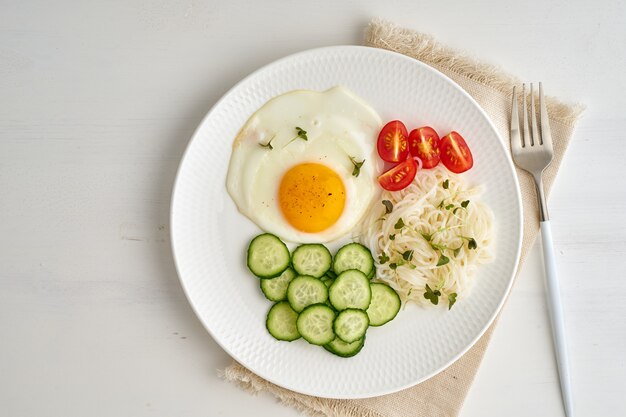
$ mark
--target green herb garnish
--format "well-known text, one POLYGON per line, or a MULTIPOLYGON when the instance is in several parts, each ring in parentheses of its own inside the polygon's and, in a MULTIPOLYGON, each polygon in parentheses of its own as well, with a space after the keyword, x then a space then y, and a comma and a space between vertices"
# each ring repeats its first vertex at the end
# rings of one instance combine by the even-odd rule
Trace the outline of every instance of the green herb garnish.
POLYGON ((385 206, 386 212, 385 214, 388 214, 392 212, 393 208, 393 204, 388 200, 383 200, 382 203, 385 206))
POLYGON ((443 181, 442 185, 443 189, 448 189, 449 187, 449 180, 447 179, 444 181, 443 181))
POLYGON ((383 251, 381 255, 379 255, 379 263, 383 264, 389 261, 391 259, 386 255, 385 251, 384 253, 383 251))
POLYGON ((307 132, 301 128, 300 127, 296 127, 297 137, 298 137, 306 141, 308 141, 307 132))
POLYGON ((299 127, 295 127, 295 128, 297 135, 288 142, 286 146, 293 142, 295 140, 299 138, 304 140, 307 141, 308 141, 307 132, 301 128, 299 127))
POLYGON ((438 289, 433 291, 427 283, 426 285, 426 290, 424 294, 423 294, 426 299, 430 300, 432 304, 437 305, 438 305, 439 299, 439 295, 440 297, 441 293, 438 289))
POLYGON ((449 304, 448 309, 449 311, 456 302, 457 293, 450 293, 448 296, 448 300, 449 304))
POLYGON ((399 218, 399 219, 394 226, 394 229, 399 230, 397 229, 402 229, 405 225, 402 218, 399 218))
POLYGON ((395 238, 396 234, 390 234, 389 237, 390 240, 395 240, 395 238))
POLYGON ((403 259, 410 262, 412 259, 414 251, 412 250, 408 250, 403 253, 402 254, 403 259))
POLYGON ((466 208, 467 208, 468 204, 469 206, 470 200, 466 200, 461 203, 461 207, 466 208))
POLYGON ((396 263, 390 263, 389 266, 392 270, 396 270, 398 266, 398 264, 396 263))
POLYGON ((449 263, 450 259, 442 253, 441 253, 438 261, 436 266, 438 267, 446 264, 449 263))
POLYGON ((460 236, 463 240, 464 239, 468 241, 468 249, 475 249, 477 248, 477 244, 476 240, 472 237, 460 236))
POLYGON ((358 162, 355 158, 351 157, 350 158, 350 159, 354 167, 353 170, 352 175, 356 177, 358 177, 360 173, 360 170, 365 161, 365 160, 358 162))

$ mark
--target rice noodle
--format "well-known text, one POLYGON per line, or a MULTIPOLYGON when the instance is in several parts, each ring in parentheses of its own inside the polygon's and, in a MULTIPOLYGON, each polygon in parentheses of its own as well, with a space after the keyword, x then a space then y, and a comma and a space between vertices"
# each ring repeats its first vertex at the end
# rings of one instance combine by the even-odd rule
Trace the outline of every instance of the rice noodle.
POLYGON ((490 209, 478 199, 482 191, 479 187, 468 188, 459 176, 439 166, 429 170, 420 170, 413 183, 403 190, 394 192, 384 191, 380 200, 389 200, 393 205, 392 213, 386 214, 386 207, 380 203, 374 205, 366 215, 358 240, 372 250, 375 260, 378 279, 387 283, 398 292, 403 302, 412 301, 422 304, 431 304, 424 296, 426 283, 433 290, 441 291, 440 304, 448 305, 448 295, 456 292, 459 301, 469 294, 474 276, 479 266, 493 260, 493 215, 490 209), (450 259, 446 265, 437 266, 441 253, 450 259), (401 254, 413 250, 412 259, 406 261, 401 254), (476 249, 468 249, 469 238, 473 238, 477 245, 476 249), (395 228, 400 218, 405 225, 399 229, 395 228), (444 246, 449 249, 435 249, 431 244, 444 246), (389 256, 389 261, 381 262, 381 256, 389 256), (448 179, 448 188, 444 190, 443 183, 448 179), (470 200, 464 209, 460 203, 470 200))

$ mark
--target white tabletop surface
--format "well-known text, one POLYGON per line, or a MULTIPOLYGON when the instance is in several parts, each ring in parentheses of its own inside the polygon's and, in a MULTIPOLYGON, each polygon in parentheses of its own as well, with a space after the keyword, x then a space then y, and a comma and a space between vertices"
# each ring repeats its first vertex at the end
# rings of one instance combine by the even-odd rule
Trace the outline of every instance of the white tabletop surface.
MULTIPOLYGON (((216 372, 231 362, 196 319, 180 287, 170 252, 168 219, 172 184, 181 155, 196 125, 216 100, 238 80, 260 66, 294 52, 320 46, 360 43, 365 25, 371 17, 382 17, 425 32, 531 81, 542 80, 549 94, 588 105, 563 163, 549 203, 565 308, 576 415, 622 416, 626 371, 626 189, 624 185, 626 146, 624 132, 626 117, 626 8, 620 0, 603 1, 601 6, 585 1, 468 2, 370 1, 109 1, 4 1, 0 1, 0 350, 0 414, 4 416, 299 416, 266 394, 255 397, 219 379, 216 372)), ((537 244, 523 267, 460 416, 560 416, 562 411, 544 294, 541 252, 537 244)))

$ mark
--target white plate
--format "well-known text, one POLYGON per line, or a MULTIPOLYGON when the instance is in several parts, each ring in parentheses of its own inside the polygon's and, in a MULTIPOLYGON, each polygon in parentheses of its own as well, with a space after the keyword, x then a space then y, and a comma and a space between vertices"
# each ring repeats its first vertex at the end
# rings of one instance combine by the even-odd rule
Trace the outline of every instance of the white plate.
POLYGON ((178 272, 188 298, 198 317, 219 345, 241 364, 271 382, 300 393, 333 398, 363 398, 394 392, 425 380, 446 368, 470 348, 490 325, 501 307, 510 288, 520 254, 522 225, 520 193, 513 166, 501 139, 485 113, 465 91, 439 72, 411 58, 384 50, 353 46, 338 46, 307 51, 287 57, 262 68, 240 82, 221 98, 200 124, 187 149, 178 172, 173 196, 171 216, 172 242, 178 272), (496 220, 496 260, 480 269, 471 296, 451 309, 409 306, 386 326, 369 329, 365 348, 355 357, 345 360, 301 340, 290 343, 275 341, 265 330, 265 315, 271 304, 262 296, 258 281, 245 267, 245 252, 250 239, 261 231, 239 212, 225 190, 225 181, 233 138, 251 114, 272 97, 294 89, 324 90, 342 84, 367 101, 386 120, 401 119, 413 127, 427 123, 440 132, 456 130, 462 133, 470 145, 475 159, 474 166, 466 175, 469 182, 484 184, 487 190, 483 198, 493 209, 496 220))

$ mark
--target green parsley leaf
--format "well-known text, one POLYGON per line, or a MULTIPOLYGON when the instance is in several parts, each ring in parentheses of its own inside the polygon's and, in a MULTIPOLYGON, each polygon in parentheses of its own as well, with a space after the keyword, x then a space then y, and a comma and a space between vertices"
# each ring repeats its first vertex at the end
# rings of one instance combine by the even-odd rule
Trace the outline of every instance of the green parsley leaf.
POLYGON ((471 200, 466 200, 461 203, 461 207, 465 208, 469 205, 470 201, 471 200))
POLYGON ((455 206, 453 204, 449 204, 444 207, 446 208, 444 209, 449 210, 453 207, 455 206))
POLYGON ((426 290, 423 295, 426 299, 430 300, 433 305, 438 305, 439 299, 440 294, 442 293, 438 290, 433 291, 431 287, 427 284, 426 284, 425 288, 426 290))
POLYGON ((402 218, 399 218, 399 219, 394 226, 394 229, 402 229, 405 225, 402 218))
POLYGON ((462 245, 457 248, 453 250, 453 253, 455 257, 459 257, 458 256, 463 245, 462 245))
POLYGON ((393 204, 388 200, 383 200, 382 203, 385 206, 386 212, 385 214, 388 214, 392 212, 393 208, 393 204))
POLYGON ((427 241, 430 242, 432 238, 432 235, 427 233, 422 232, 420 233, 423 238, 427 241))
POLYGON ((395 240, 395 238, 396 234, 390 234, 389 237, 390 240, 395 240))
POLYGON ((444 189, 448 189, 449 187, 449 181, 447 178, 444 182, 443 180, 442 186, 444 189))
POLYGON ((379 254, 379 263, 383 264, 389 261, 390 259, 386 254, 385 252, 382 252, 380 256, 379 254))
POLYGON ((442 266, 448 263, 449 263, 450 259, 444 255, 442 254, 440 254, 440 257, 437 263, 436 267, 442 266))
POLYGON ((449 311, 455 303, 456 301, 457 293, 450 293, 448 296, 448 300, 449 304, 448 309, 449 311))
POLYGON ((403 259, 406 261, 411 261, 413 256, 414 251, 412 250, 408 250, 403 253, 402 254, 403 259))
POLYGON ((392 270, 396 270, 398 266, 398 264, 396 263, 390 263, 389 266, 392 270))
POLYGON ((288 142, 286 146, 293 142, 294 141, 299 138, 304 140, 307 141, 308 141, 307 132, 301 128, 299 127, 295 127, 295 128, 297 135, 292 139, 288 142))
POLYGON ((297 137, 298 137, 306 141, 308 141, 307 132, 301 128, 300 127, 296 127, 297 137))
POLYGON ((350 158, 350 159, 354 167, 352 174, 353 176, 358 177, 360 173, 360 170, 365 161, 365 160, 358 162, 355 158, 351 157, 350 158))
POLYGON ((469 238, 468 243, 468 249, 476 249, 477 247, 477 243, 474 238, 469 238))

